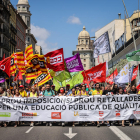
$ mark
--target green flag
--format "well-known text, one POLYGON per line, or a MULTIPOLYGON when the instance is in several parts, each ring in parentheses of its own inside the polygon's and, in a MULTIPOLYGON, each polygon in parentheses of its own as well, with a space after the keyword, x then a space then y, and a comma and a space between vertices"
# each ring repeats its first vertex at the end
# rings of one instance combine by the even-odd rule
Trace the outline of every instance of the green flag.
POLYGON ((71 79, 71 76, 69 72, 65 71, 60 71, 62 72, 59 72, 57 76, 54 77, 58 80, 58 81, 63 82, 64 80, 71 79))
POLYGON ((83 82, 83 75, 81 73, 83 72, 81 71, 79 72, 77 72, 79 73, 75 75, 71 78, 73 79, 67 79, 67 80, 62 82, 62 84, 64 87, 68 84, 70 84, 70 89, 74 87, 74 86, 83 82))
POLYGON ((59 81, 54 77, 53 78, 53 83, 55 86, 55 90, 58 91, 61 86, 61 82, 59 81))
POLYGON ((134 51, 130 53, 129 52, 126 56, 126 59, 129 61, 140 61, 140 50, 136 50, 138 51, 134 51))
POLYGON ((70 85, 70 89, 72 89, 74 87, 73 80, 74 79, 67 79, 67 80, 62 82, 62 86, 65 87, 66 87, 67 83, 68 84, 70 85))

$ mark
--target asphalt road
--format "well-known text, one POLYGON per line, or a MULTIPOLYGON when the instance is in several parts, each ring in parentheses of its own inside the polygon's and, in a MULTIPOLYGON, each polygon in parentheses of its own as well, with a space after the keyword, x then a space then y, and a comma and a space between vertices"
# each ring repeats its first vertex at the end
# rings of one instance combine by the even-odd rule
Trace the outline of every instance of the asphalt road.
POLYGON ((102 126, 99 128, 96 127, 91 125, 86 127, 81 126, 71 127, 70 125, 64 126, 66 127, 59 126, 55 126, 49 127, 51 126, 45 126, 37 125, 33 127, 31 127, 28 125, 20 126, 16 128, 13 127, 13 125, 11 126, 6 127, 8 128, 1 127, 0 130, 0 140, 70 140, 70 138, 65 135, 64 133, 68 134, 72 127, 72 136, 74 132, 75 133, 78 133, 71 139, 73 140, 116 140, 140 140, 140 125, 132 126, 134 127, 125 126, 127 127, 115 126, 106 127, 108 126, 102 126))

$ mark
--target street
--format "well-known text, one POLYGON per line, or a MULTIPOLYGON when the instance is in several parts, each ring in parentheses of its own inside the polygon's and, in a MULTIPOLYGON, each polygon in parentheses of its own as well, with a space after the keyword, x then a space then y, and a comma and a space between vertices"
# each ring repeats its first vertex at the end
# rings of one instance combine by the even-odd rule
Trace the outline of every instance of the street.
POLYGON ((1 140, 19 139, 22 140, 62 140, 68 140, 71 138, 68 138, 65 134, 69 133, 70 130, 72 130, 72 134, 74 134, 72 140, 89 140, 93 139, 98 140, 138 140, 140 139, 140 126, 138 125, 131 127, 130 127, 127 125, 126 127, 116 126, 106 127, 108 126, 102 126, 99 128, 98 128, 95 126, 89 125, 86 127, 80 126, 72 127, 69 125, 64 126, 66 127, 59 126, 55 126, 49 127, 51 126, 45 126, 37 125, 33 127, 28 126, 26 125, 27 126, 22 126, 15 128, 13 126, 9 126, 6 128, 2 127, 0 128, 0 132, 1 140))

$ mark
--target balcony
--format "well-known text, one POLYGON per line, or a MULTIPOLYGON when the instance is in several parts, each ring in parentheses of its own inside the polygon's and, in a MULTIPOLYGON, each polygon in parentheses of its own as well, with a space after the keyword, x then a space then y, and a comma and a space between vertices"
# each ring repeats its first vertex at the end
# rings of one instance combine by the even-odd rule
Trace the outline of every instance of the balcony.
POLYGON ((11 38, 10 41, 15 47, 17 44, 18 43, 14 40, 16 39, 11 38))
POLYGON ((5 21, 4 17, 3 12, 4 11, 0 10, 0 23, 4 23, 5 21))
POLYGON ((8 51, 10 51, 10 46, 8 44, 4 43, 0 43, 0 47, 8 51))
POLYGON ((17 33, 17 29, 11 24, 11 30, 15 35, 17 33))
POLYGON ((8 28, 4 27, 3 30, 3 34, 9 38, 10 38, 10 34, 8 28))

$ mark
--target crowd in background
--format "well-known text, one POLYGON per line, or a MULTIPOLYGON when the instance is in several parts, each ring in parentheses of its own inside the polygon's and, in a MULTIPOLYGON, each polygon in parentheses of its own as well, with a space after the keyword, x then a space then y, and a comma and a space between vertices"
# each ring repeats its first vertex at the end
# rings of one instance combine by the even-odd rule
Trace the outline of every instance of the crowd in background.
MULTIPOLYGON (((21 97, 30 97, 49 96, 89 96, 93 96, 100 95, 100 96, 104 95, 108 96, 109 95, 115 95, 136 94, 140 94, 140 91, 137 91, 135 84, 130 86, 130 84, 126 85, 124 88, 120 87, 119 88, 117 84, 110 85, 110 84, 105 85, 107 86, 100 86, 100 84, 98 83, 94 84, 94 83, 92 80, 89 85, 88 87, 85 83, 84 85, 84 83, 76 85, 74 88, 70 89, 70 85, 68 84, 67 83, 66 87, 60 87, 60 88, 57 92, 55 89, 55 85, 52 85, 52 86, 49 84, 44 85, 38 88, 38 87, 31 86, 33 87, 25 87, 22 85, 20 85, 17 89, 17 86, 14 86, 12 90, 3 88, 4 87, 0 87, 0 96, 4 96, 16 98, 21 97)), ((119 123, 119 121, 108 122, 100 122, 96 121, 98 122, 90 122, 94 125, 97 125, 97 127, 100 127, 100 124, 105 124, 109 127, 112 124, 117 123, 115 122, 119 123)), ((7 127, 8 124, 9 126, 9 122, 1 122, 0 125, 0 127, 5 126, 3 127, 7 127)), ((134 122, 135 121, 134 119, 130 119, 129 121, 129 125, 130 127, 135 125, 134 122)), ((16 121, 14 127, 16 127, 22 123, 16 121)), ((123 119, 121 123, 122 127, 125 127, 125 122, 123 119)), ((80 122, 83 126, 87 126, 87 122, 80 122)), ((52 122, 46 122, 46 125, 48 125, 52 126, 52 122)), ((66 122, 61 122, 63 123, 58 122, 64 127, 66 122)), ((30 125, 31 127, 34 126, 34 122, 31 122, 30 125)), ((72 126, 75 126, 76 122, 72 122, 72 126)), ((55 121, 54 123, 56 123, 55 121)), ((137 121, 138 123, 138 120, 137 121)))

